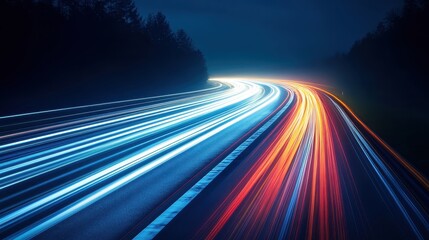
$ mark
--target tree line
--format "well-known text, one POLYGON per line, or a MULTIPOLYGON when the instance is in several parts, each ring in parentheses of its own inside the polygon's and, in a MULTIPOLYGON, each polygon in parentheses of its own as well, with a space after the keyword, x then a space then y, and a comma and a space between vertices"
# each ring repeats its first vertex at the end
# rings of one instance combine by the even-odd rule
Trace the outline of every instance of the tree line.
POLYGON ((328 72, 328 76, 336 80, 344 92, 344 98, 351 104, 366 121, 392 145, 408 158, 416 160, 417 164, 426 165, 423 169, 427 169, 427 164, 422 161, 428 158, 425 151, 429 129, 428 87, 429 79, 429 0, 405 0, 402 9, 390 12, 377 28, 355 43, 348 53, 336 55, 323 64, 323 69, 328 72))
POLYGON ((165 16, 159 12, 142 19, 132 0, 0 0, 0 27, 1 37, 0 50, 1 82, 0 99, 3 112, 72 105, 145 96, 204 87, 208 76, 203 54, 195 48, 189 36, 181 29, 175 32, 171 28, 165 16))
POLYGON ((367 34, 364 38, 356 42, 348 53, 336 56, 333 60, 335 67, 340 68, 340 72, 350 75, 349 72, 353 73, 354 77, 349 79, 348 83, 359 90, 367 90, 374 91, 379 99, 376 100, 390 99, 395 104, 419 104, 423 99, 424 95, 414 93, 421 92, 428 82, 429 74, 429 0, 406 0, 403 7, 400 11, 396 10, 389 13, 385 20, 379 24, 376 30, 367 34), (398 91, 407 95, 408 101, 403 101, 398 97, 398 91))

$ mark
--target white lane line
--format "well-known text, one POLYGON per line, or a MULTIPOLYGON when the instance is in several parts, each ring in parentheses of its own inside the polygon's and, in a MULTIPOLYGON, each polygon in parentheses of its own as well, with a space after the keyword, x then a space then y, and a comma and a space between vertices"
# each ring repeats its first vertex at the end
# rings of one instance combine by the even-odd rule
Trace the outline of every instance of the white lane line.
MULTIPOLYGON (((135 165, 135 161, 143 161, 163 149, 172 148, 185 140, 177 141, 182 138, 188 136, 189 138, 201 131, 201 130, 215 128, 199 137, 179 147, 123 177, 82 198, 76 202, 51 215, 46 217, 16 233, 8 237, 11 239, 30 239, 74 214, 90 205, 114 191, 148 172, 181 153, 195 146, 199 143, 211 137, 238 122, 266 107, 279 97, 279 91, 277 90, 265 97, 261 104, 255 108, 249 107, 242 109, 237 113, 228 115, 216 120, 213 122, 209 122, 197 128, 170 139, 125 160, 83 180, 79 182, 74 183, 68 187, 35 202, 5 216, 0 219, 0 229, 14 224, 22 219, 26 218, 28 214, 33 214, 34 210, 51 204, 66 198, 72 194, 84 185, 93 184, 100 182, 124 168, 129 168, 135 165), (243 114, 235 118, 235 114, 243 114)), ((255 94, 253 91, 249 91, 244 94, 251 96, 255 94)), ((257 87, 256 83, 251 86, 257 87)), ((261 93, 256 89, 256 93, 261 93)))
POLYGON ((289 93, 291 97, 285 106, 275 115, 259 129, 241 144, 218 164, 193 186, 160 215, 144 229, 134 237, 134 240, 152 239, 181 211, 221 173, 225 169, 246 149, 264 132, 288 109, 293 100, 293 96, 291 92, 289 93))

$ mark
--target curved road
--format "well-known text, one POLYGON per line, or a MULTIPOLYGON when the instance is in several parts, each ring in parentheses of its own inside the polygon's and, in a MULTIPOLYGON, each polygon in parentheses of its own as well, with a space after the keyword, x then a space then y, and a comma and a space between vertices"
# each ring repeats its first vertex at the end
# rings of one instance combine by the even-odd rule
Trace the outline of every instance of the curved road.
POLYGON ((191 92, 0 117, 0 237, 12 239, 130 239, 188 239, 215 238, 258 239, 275 238, 358 239, 367 238, 424 239, 429 237, 429 183, 424 177, 361 122, 343 102, 316 84, 272 79, 231 78, 212 79, 213 88, 191 92))

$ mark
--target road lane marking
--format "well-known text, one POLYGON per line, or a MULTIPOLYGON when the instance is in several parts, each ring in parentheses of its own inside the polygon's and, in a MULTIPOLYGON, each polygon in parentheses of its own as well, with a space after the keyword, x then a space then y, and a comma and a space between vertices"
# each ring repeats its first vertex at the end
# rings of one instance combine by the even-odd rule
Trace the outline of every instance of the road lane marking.
POLYGON ((160 215, 138 234, 134 238, 135 240, 152 239, 181 211, 201 192, 224 170, 245 150, 275 122, 289 107, 293 100, 293 95, 291 95, 290 99, 282 109, 253 134, 235 149, 194 185, 160 215))

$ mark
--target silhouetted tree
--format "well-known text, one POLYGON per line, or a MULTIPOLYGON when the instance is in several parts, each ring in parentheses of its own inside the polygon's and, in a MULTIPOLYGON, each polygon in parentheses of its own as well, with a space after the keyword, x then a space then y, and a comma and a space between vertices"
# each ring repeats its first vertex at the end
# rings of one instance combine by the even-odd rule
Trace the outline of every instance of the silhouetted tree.
POLYGON ((150 14, 147 18, 145 22, 144 28, 148 35, 151 41, 160 45, 168 45, 172 43, 174 39, 174 36, 169 24, 166 19, 165 15, 164 15, 160 12, 159 12, 155 14, 150 14))
MULTIPOLYGON (((130 25, 131 26, 136 29, 140 27, 141 25, 141 18, 134 3, 134 1, 130 0, 105 0, 104 3, 106 7, 107 13, 111 15, 116 19, 130 25)), ((104 2, 102 1, 96 1, 99 2, 104 2)))
POLYGON ((189 51, 194 49, 193 44, 191 39, 186 33, 183 29, 179 29, 176 33, 176 35, 175 35, 178 46, 181 50, 189 51))
POLYGON ((393 11, 389 13, 384 21, 375 30, 356 42, 348 53, 330 60, 327 66, 334 78, 338 79, 344 90, 346 98, 351 102, 360 102, 353 107, 371 116, 365 120, 379 119, 379 121, 372 121, 377 130, 394 145, 403 150, 405 155, 418 159, 426 159, 426 154, 420 149, 424 149, 422 143, 427 141, 429 118, 428 100, 426 91, 429 81, 429 0, 405 0, 403 7, 400 11, 393 11), (408 148, 402 148, 405 139, 410 139, 408 148))
POLYGON ((341 65, 343 72, 348 73, 349 77, 353 75, 348 84, 370 88, 374 91, 384 85, 386 90, 376 93, 381 98, 388 98, 399 104, 405 104, 402 102, 398 102, 400 98, 395 98, 396 90, 405 90, 410 93, 410 98, 418 102, 422 99, 419 95, 413 93, 419 92, 429 82, 429 63, 426 58, 429 54, 429 10, 427 0, 422 1, 412 0, 405 0, 404 5, 399 15, 396 10, 389 13, 384 22, 380 23, 375 31, 367 34, 364 38, 356 42, 348 53, 338 60, 338 66, 341 65))
POLYGON ((191 40, 182 29, 174 34, 165 16, 161 13, 151 14, 144 20, 140 17, 133 0, 0 0, 0 52, 1 79, 0 98, 0 115, 8 111, 16 112, 57 106, 83 104, 89 102, 144 96, 199 87, 203 86, 207 79, 207 71, 203 54, 193 47, 191 40))

